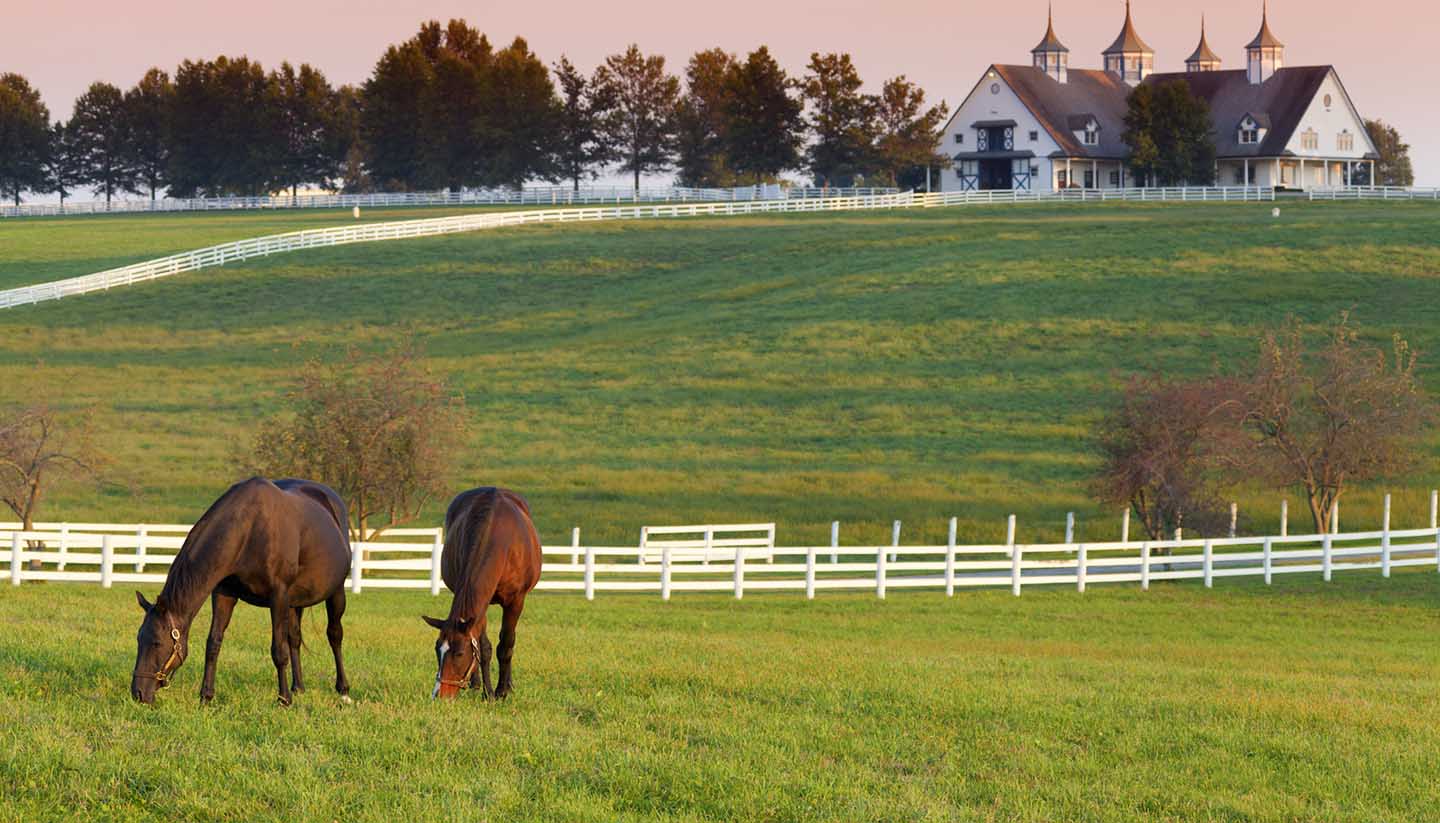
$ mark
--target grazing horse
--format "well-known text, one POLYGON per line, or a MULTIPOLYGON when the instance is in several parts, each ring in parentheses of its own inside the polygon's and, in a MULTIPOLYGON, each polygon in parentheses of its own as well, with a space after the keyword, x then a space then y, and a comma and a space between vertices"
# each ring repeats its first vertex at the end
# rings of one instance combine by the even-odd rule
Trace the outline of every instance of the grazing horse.
POLYGON ((530 517, 528 503, 519 495, 506 489, 483 487, 460 493, 447 509, 441 571, 445 584, 454 594, 448 618, 423 617, 424 621, 441 632, 436 642, 437 674, 432 697, 452 698, 463 688, 481 688, 484 697, 503 699, 513 690, 511 663, 517 628, 526 596, 539 580, 542 562, 541 544, 530 517), (493 691, 490 684, 490 660, 492 649, 486 630, 488 606, 493 603, 502 606, 503 616, 496 655, 499 662, 498 682, 493 691))
POLYGON ((256 477, 231 486, 193 526, 170 568, 163 588, 152 605, 138 590, 136 596, 145 616, 137 636, 138 651, 131 686, 132 697, 143 703, 153 703, 155 691, 168 685, 187 656, 190 625, 208 595, 213 608, 200 695, 202 703, 213 699, 216 666, 224 633, 238 599, 271 610, 271 656, 277 671, 280 705, 289 706, 293 697, 284 672, 287 665, 293 666, 293 690, 303 690, 300 663, 302 609, 324 601, 328 614, 327 634, 336 665, 336 690, 347 702, 349 686, 341 659, 342 619, 345 608, 344 586, 351 558, 345 504, 330 487, 304 480, 271 481, 256 477))

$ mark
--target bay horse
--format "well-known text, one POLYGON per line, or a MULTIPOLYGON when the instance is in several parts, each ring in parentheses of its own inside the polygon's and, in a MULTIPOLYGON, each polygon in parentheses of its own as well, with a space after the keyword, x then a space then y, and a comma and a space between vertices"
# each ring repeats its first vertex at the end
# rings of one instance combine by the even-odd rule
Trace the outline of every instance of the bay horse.
POLYGON ((257 477, 233 485, 209 508, 190 531, 169 570, 163 588, 152 605, 138 590, 136 598, 145 615, 137 636, 137 655, 131 683, 131 697, 142 703, 153 703, 156 691, 168 685, 188 655, 190 626, 206 597, 211 599, 212 617, 199 700, 204 704, 213 699, 216 666, 224 634, 238 600, 271 610, 271 657, 277 671, 279 705, 290 706, 293 686, 287 685, 286 666, 292 666, 294 691, 303 690, 300 663, 302 609, 324 601, 328 615, 327 635, 336 665, 335 690, 348 702, 349 687, 341 655, 346 579, 351 560, 346 504, 327 486, 307 480, 269 480, 257 477))
POLYGON ((542 563, 541 543, 532 523, 528 503, 517 493, 503 488, 483 487, 463 492, 454 498, 447 509, 441 571, 446 586, 454 593, 448 617, 443 620, 427 616, 422 619, 440 633, 435 645, 437 672, 432 697, 453 698, 463 688, 481 688, 484 698, 504 699, 513 689, 511 665, 517 625, 523 611, 525 598, 539 581, 542 563), (493 691, 490 684, 491 645, 487 633, 487 607, 494 602, 504 611, 496 654, 499 664, 498 681, 493 691))

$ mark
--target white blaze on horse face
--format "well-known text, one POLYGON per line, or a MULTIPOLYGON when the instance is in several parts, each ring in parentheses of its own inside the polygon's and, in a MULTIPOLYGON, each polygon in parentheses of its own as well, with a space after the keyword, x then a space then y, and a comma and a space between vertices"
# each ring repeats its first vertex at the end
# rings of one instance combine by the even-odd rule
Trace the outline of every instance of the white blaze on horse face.
POLYGON ((434 687, 432 691, 432 699, 437 698, 441 686, 441 682, 443 671, 443 661, 449 650, 449 646, 448 641, 443 641, 438 649, 438 660, 437 673, 434 687))

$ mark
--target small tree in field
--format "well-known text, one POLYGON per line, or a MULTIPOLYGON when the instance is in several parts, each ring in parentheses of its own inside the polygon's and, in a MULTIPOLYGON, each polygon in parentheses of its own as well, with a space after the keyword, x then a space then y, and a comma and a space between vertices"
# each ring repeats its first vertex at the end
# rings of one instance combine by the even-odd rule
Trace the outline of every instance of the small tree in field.
POLYGON ((444 381, 431 375, 411 348, 383 357, 368 357, 352 349, 339 362, 311 361, 288 396, 290 410, 264 423, 244 468, 272 477, 290 476, 315 480, 332 486, 346 501, 356 532, 365 540, 387 527, 395 527, 414 520, 428 503, 447 492, 452 467, 465 431, 462 401, 452 395, 444 381), (383 518, 383 527, 372 529, 372 519, 383 518))
POLYGON ((1218 533, 1227 521, 1220 492, 1223 445, 1232 435, 1238 410, 1234 382, 1220 378, 1183 382, 1152 376, 1132 378, 1126 386, 1120 404, 1104 419, 1095 438, 1103 463, 1092 483, 1092 491, 1100 501, 1131 507, 1151 540, 1167 539, 1181 527, 1205 534, 1218 533))
POLYGON ((1378 479, 1412 469, 1421 454, 1418 441, 1435 414, 1433 405, 1422 391, 1415 369, 1416 353, 1396 334, 1390 353, 1361 341, 1346 315, 1341 315, 1318 350, 1308 349, 1301 326, 1294 320, 1263 338, 1255 371, 1243 387, 1243 425, 1252 437, 1248 445, 1263 470, 1278 484, 1302 487, 1318 534, 1327 532, 1332 511, 1349 483, 1378 479))
POLYGON ((93 445, 91 420, 88 414, 72 420, 63 420, 48 405, 37 404, 0 410, 0 501, 20 521, 22 530, 30 531, 46 495, 58 484, 83 479, 97 482, 108 458, 93 445))

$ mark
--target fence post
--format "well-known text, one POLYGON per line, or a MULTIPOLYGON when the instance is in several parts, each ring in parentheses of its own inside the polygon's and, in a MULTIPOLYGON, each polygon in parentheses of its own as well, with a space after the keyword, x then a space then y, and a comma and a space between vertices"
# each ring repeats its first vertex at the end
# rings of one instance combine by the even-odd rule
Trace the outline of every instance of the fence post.
POLYGON ((1327 582, 1331 581, 1332 577, 1333 564, 1332 545, 1332 535, 1328 533, 1322 537, 1322 579, 1327 582))
POLYGON ((1077 591, 1084 594, 1086 586, 1086 575, 1087 553, 1085 544, 1081 543, 1077 549, 1077 591))
POLYGON ((576 565, 579 561, 579 551, 580 531, 580 527, 572 527, 572 544, 571 565, 576 565))
POLYGON ((1238 505, 1235 501, 1230 504, 1230 515, 1228 536, 1232 539, 1236 537, 1237 522, 1238 516, 1238 505))
MULTIPOLYGON (((642 526, 640 537, 638 556, 638 564, 642 566, 646 564, 646 550, 648 547, 648 526, 642 526)), ((706 548, 708 551, 709 545, 707 540, 706 548)))
POLYGON ((1203 545, 1203 580, 1205 588, 1211 588, 1213 581, 1212 577, 1213 571, 1213 552, 1212 541, 1206 538, 1203 545))
POLYGON ((884 547, 882 546, 877 548, 876 563, 876 574, 875 578, 876 594, 878 598, 882 599, 886 598, 887 569, 887 554, 884 547))
POLYGON ((1280 537, 1288 536, 1288 498, 1282 498, 1280 518, 1280 537))
POLYGON ((439 529, 432 538, 430 573, 430 592, 432 596, 436 596, 440 593, 441 581, 441 565, 443 546, 443 539, 439 529))
POLYGON ((1266 537, 1263 543, 1262 551, 1263 555, 1263 577, 1266 585, 1270 585, 1272 581, 1272 538, 1266 537))
POLYGON ((351 593, 360 593, 362 589, 362 567, 364 555, 364 550, 358 545, 352 547, 351 582, 351 593))
MULTIPOLYGON (((894 520, 892 527, 892 547, 898 547, 900 538, 901 524, 901 520, 894 520)), ((889 559, 892 563, 897 560, 897 553, 892 550, 889 555, 889 559)))
POLYGON ((737 600, 742 599, 743 595, 744 553, 743 547, 737 546, 735 550, 733 579, 734 583, 734 596, 737 600))
POLYGON ((1007 535, 1006 540, 1011 560, 1012 570, 1012 594, 1018 597, 1021 593, 1021 567, 1022 551, 1015 541, 1016 523, 1016 516, 1012 514, 1008 516, 1007 527, 1007 535))
POLYGON ((1148 591, 1150 580, 1150 567, 1151 545, 1149 541, 1145 541, 1142 545, 1141 552, 1141 585, 1142 591, 1148 591))
POLYGON ((1065 536, 1064 543, 1068 546, 1074 542, 1074 525, 1075 519, 1074 512, 1068 512, 1066 518, 1065 536))
POLYGON ((1437 516, 1440 516, 1440 491, 1432 490, 1430 497, 1430 528, 1435 528, 1440 527, 1440 523, 1437 523, 1437 516))
POLYGON ((1339 531, 1339 525, 1340 505, 1338 499, 1332 503, 1330 532, 1334 533, 1339 531))
POLYGON ((704 546, 702 552, 702 566, 708 566, 709 556, 713 548, 713 529, 708 528, 703 532, 704 546))
POLYGON ((1391 521, 1391 495, 1387 493, 1384 497, 1382 536, 1382 576, 1388 578, 1391 574, 1391 539, 1390 535, 1391 521))
POLYGON ((1129 543, 1129 538, 1131 514, 1131 507, 1127 506, 1124 510, 1122 520, 1122 524, 1121 543, 1129 543))
POLYGON ((102 588, 108 589, 112 587, 113 565, 113 547, 111 535, 107 534, 102 537, 101 558, 101 582, 102 588))
POLYGON ((64 571, 66 567, 69 544, 69 528, 68 524, 61 524, 59 548, 60 559, 58 563, 58 571, 64 571))
POLYGON ((667 545, 662 549, 661 567, 661 594, 663 602, 670 600, 671 586, 671 547, 667 545))
POLYGON ((19 531, 12 534, 10 553, 11 551, 10 562, 11 584, 18 587, 21 583, 22 577, 21 571, 22 567, 22 542, 19 531))
POLYGON ((136 573, 143 573, 145 567, 146 547, 148 532, 147 527, 143 524, 138 526, 137 531, 137 538, 135 568, 136 573))
POLYGON ((589 601, 593 601, 595 592, 594 585, 595 566, 594 559, 594 546, 586 546, 585 551, 584 586, 585 598, 589 601))
POLYGON ((816 552, 814 546, 807 546, 805 587, 807 599, 814 599, 815 591, 815 572, 816 552))
POLYGON ((831 549, 830 562, 834 564, 838 563, 838 537, 840 524, 839 521, 832 521, 831 528, 831 549))
POLYGON ((945 591, 947 596, 953 596, 954 590, 954 574, 957 528, 957 517, 951 517, 948 526, 947 549, 945 567, 945 591))

